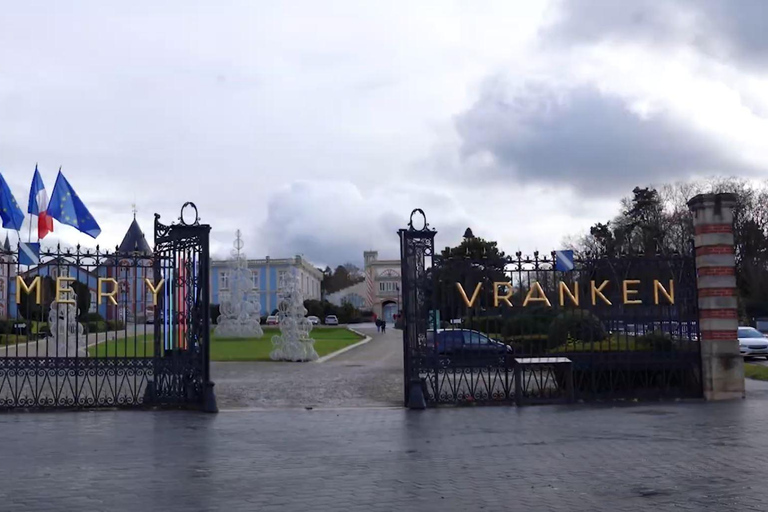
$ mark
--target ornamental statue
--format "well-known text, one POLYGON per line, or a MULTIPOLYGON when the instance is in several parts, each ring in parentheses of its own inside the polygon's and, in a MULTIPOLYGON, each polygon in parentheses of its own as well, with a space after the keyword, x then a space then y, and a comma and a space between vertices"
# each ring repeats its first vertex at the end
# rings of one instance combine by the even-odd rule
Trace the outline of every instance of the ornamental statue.
POLYGON ((278 307, 278 315, 279 327, 281 334, 273 336, 272 341, 274 348, 270 355, 272 360, 300 362, 301 361, 316 361, 319 357, 313 346, 315 340, 309 337, 309 333, 312 329, 312 324, 305 316, 307 312, 303 304, 303 295, 301 291, 299 278, 295 269, 290 273, 286 274, 282 283, 281 301, 278 307))
POLYGON ((244 245, 241 236, 241 231, 237 230, 232 252, 232 257, 227 274, 228 292, 219 294, 223 297, 220 304, 220 312, 214 332, 215 336, 221 338, 259 338, 264 335, 260 325, 260 316, 261 308, 258 298, 258 291, 254 289, 253 272, 248 268, 246 255, 241 251, 244 245))

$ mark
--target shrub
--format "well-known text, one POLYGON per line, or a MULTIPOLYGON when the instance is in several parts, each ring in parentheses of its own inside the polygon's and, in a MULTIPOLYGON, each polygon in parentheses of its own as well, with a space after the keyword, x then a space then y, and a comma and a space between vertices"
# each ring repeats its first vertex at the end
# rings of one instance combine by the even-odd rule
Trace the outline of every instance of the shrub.
POLYGON ((85 324, 87 334, 88 333, 94 333, 105 332, 107 328, 107 323, 103 321, 92 321, 85 324))
POLYGON ((89 312, 91 313, 87 313, 82 317, 81 321, 86 322, 95 322, 104 321, 104 318, 97 312, 89 312))
POLYGON ((604 327, 599 319, 589 311, 576 309, 563 312, 553 319, 549 329, 547 343, 549 349, 555 348, 564 345, 570 340, 585 343, 596 341, 601 341, 605 338, 607 334, 604 327))
POLYGON ((636 338, 636 349, 641 350, 645 349, 657 352, 669 352, 674 350, 674 343, 670 335, 661 331, 655 331, 636 338))
POLYGON ((125 326, 124 322, 119 320, 110 320, 106 322, 106 326, 107 330, 112 331, 117 331, 122 330, 126 327, 125 326))
POLYGON ((477 330, 493 336, 507 339, 525 336, 542 335, 546 337, 556 313, 549 309, 539 308, 528 311, 519 311, 505 316, 495 315, 471 317, 463 317, 462 322, 462 327, 477 330))

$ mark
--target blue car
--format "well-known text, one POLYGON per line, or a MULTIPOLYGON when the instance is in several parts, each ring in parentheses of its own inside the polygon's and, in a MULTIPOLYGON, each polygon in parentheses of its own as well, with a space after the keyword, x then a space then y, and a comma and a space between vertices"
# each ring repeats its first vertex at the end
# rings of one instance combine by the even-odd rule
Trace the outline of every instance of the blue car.
POLYGON ((465 329, 450 329, 435 331, 427 331, 427 366, 437 365, 442 368, 461 366, 484 367, 508 366, 512 362, 513 349, 504 343, 491 339, 486 335, 477 331, 465 329))

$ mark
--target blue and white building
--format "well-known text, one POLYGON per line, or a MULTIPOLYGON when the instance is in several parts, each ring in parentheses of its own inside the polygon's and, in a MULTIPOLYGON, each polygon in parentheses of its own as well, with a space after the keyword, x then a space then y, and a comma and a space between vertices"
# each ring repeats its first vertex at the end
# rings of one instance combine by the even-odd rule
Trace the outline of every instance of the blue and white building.
MULTIPOLYGON (((272 259, 268 256, 264 259, 247 259, 248 268, 253 274, 253 290, 258 294, 262 316, 268 315, 278 307, 279 301, 279 294, 285 275, 294 271, 299 275, 300 285, 305 300, 321 300, 321 283, 323 276, 321 271, 300 255, 293 258, 281 259, 272 259)), ((226 298, 229 288, 230 260, 212 260, 210 275, 211 304, 220 304, 223 298, 226 298)))

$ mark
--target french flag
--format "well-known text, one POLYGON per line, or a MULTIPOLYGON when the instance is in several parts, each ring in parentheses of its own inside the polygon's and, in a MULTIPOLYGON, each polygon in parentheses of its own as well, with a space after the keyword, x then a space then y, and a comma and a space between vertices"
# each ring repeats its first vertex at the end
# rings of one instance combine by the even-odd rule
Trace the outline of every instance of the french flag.
POLYGON ((53 231, 53 218, 47 214, 48 202, 48 196, 41 176, 36 165, 33 179, 30 191, 28 209, 28 213, 38 216, 38 239, 42 239, 49 233, 53 231))

